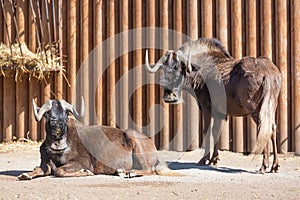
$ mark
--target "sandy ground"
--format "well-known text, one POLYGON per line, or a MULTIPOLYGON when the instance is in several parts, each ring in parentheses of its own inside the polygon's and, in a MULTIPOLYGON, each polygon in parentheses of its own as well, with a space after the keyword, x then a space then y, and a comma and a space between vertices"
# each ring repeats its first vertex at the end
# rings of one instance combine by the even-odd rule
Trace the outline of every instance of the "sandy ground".
POLYGON ((39 162, 39 146, 36 144, 30 145, 18 144, 17 143, 6 145, 0 144, 0 199, 113 199, 299 199, 300 195, 300 157, 292 155, 280 155, 280 172, 275 174, 267 173, 263 175, 257 173, 261 163, 261 157, 245 156, 241 154, 223 151, 220 152, 220 161, 217 167, 202 167, 195 165, 203 152, 201 149, 190 152, 185 152, 159 151, 160 157, 167 161, 170 168, 185 174, 185 176, 178 177, 152 176, 148 176, 126 179, 115 176, 98 175, 90 177, 70 178, 56 178, 51 176, 39 178, 29 181, 17 181, 17 176, 23 172, 31 171, 39 162))

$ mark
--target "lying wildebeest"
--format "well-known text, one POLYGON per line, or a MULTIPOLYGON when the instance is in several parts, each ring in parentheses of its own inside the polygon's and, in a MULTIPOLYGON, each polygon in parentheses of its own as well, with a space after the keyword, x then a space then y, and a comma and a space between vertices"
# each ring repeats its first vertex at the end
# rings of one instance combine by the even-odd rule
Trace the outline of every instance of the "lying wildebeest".
POLYGON ((87 176, 97 174, 120 175, 127 177, 156 174, 165 175, 179 175, 158 161, 156 146, 143 134, 133 130, 128 130, 124 131, 120 129, 106 126, 86 126, 71 116, 68 116, 68 113, 72 113, 76 118, 80 117, 72 105, 63 100, 48 100, 41 108, 37 107, 33 100, 34 115, 37 121, 40 121, 42 117, 46 117, 46 138, 40 148, 41 162, 40 166, 36 167, 32 172, 22 174, 17 178, 20 180, 29 180, 35 177, 53 174, 58 177, 87 176))
POLYGON ((264 152, 263 157, 263 162, 260 171, 264 173, 269 163, 268 143, 271 137, 273 147, 274 159, 271 172, 277 172, 279 167, 278 160, 276 140, 276 132, 275 115, 281 84, 281 74, 275 65, 267 58, 261 57, 257 58, 245 57, 239 60, 235 60, 217 39, 200 38, 200 39, 184 43, 178 50, 170 50, 166 52, 154 66, 150 66, 148 60, 148 52, 146 52, 146 57, 145 61, 147 70, 152 73, 162 69, 164 73, 161 79, 161 84, 164 89, 164 101, 167 103, 176 103, 181 102, 181 91, 184 86, 195 95, 199 106, 203 113, 204 119, 205 133, 213 134, 214 144, 214 152, 210 160, 209 139, 211 137, 206 137, 206 145, 204 157, 199 161, 199 165, 210 164, 216 164, 218 159, 217 141, 223 122, 227 119, 227 115, 236 116, 244 116, 250 114, 257 125, 258 140, 254 148, 253 152, 258 153, 264 152), (218 94, 212 94, 222 91, 222 87, 224 92, 224 99, 218 94), (212 129, 208 128, 213 119, 212 129), (209 95, 215 95, 215 100, 209 95), (222 108, 222 102, 225 102, 222 108))

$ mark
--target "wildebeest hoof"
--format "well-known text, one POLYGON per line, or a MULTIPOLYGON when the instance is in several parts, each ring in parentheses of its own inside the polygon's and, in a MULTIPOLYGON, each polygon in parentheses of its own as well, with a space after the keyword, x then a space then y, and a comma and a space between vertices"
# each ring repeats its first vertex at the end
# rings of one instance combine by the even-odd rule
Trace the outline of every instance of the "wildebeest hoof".
POLYGON ((263 165, 259 170, 259 173, 264 174, 265 174, 266 170, 266 166, 263 165))
POLYGON ((205 166, 209 164, 209 160, 207 159, 203 159, 203 158, 196 164, 200 166, 205 166))
POLYGON ((86 173, 87 176, 92 176, 95 174, 93 173, 89 170, 85 169, 81 169, 80 172, 85 173, 86 173))
POLYGON ((280 166, 278 164, 274 164, 276 165, 273 165, 270 171, 270 173, 277 173, 280 166))
POLYGON ((132 178, 137 176, 138 175, 134 172, 128 172, 125 177, 126 178, 132 178))
POLYGON ((218 161, 220 160, 219 157, 220 156, 217 156, 213 158, 209 161, 208 165, 217 165, 218 161))
POLYGON ((121 176, 119 177, 125 178, 126 174, 125 169, 120 168, 116 170, 116 175, 121 176))
POLYGON ((23 173, 17 177, 19 181, 20 180, 30 180, 33 178, 27 173, 23 173))

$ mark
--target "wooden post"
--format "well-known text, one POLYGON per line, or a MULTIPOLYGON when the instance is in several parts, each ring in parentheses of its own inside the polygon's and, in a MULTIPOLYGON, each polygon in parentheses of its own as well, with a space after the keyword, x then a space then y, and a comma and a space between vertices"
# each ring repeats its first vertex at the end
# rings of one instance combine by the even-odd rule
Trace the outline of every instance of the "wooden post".
POLYGON ((284 0, 277 0, 275 4, 276 8, 276 18, 275 22, 276 32, 276 66, 280 69, 281 73, 282 83, 281 91, 279 96, 279 100, 278 109, 280 114, 278 115, 279 119, 279 133, 280 131, 279 140, 279 152, 283 153, 287 153, 288 149, 288 89, 289 91, 288 85, 288 81, 287 58, 287 47, 288 43, 287 36, 287 2, 284 0))
POLYGON ((81 7, 81 34, 82 34, 80 39, 81 51, 81 64, 83 63, 85 64, 85 68, 82 72, 82 77, 81 88, 83 96, 85 103, 85 111, 86 113, 83 118, 84 123, 90 124, 90 119, 89 114, 86 114, 91 112, 89 101, 89 61, 85 59, 88 59, 89 49, 89 16, 90 18, 89 9, 89 0, 84 0, 80 2, 82 3, 81 7))
MULTIPOLYGON (((46 8, 45 1, 39 1, 41 2, 40 7, 41 7, 42 27, 42 35, 41 39, 43 43, 42 47, 44 48, 46 45, 46 44, 50 42, 50 38, 49 38, 47 22, 46 17, 46 8)), ((41 105, 48 101, 51 97, 51 88, 50 79, 51 78, 47 77, 43 80, 42 79, 41 93, 41 97, 42 101, 40 102, 40 106, 41 105)), ((41 138, 44 139, 45 139, 46 135, 45 125, 45 121, 46 120, 42 119, 41 128, 41 138)))
MULTIPOLYGON (((120 116, 121 117, 120 122, 120 127, 127 130, 129 123, 128 119, 129 115, 129 104, 128 89, 128 85, 129 83, 128 78, 129 60, 128 53, 124 53, 121 58, 121 62, 120 77, 122 77, 123 81, 121 87, 121 99, 124 101, 120 102, 120 108, 121 109, 120 116)), ((128 0, 123 0, 121 3, 121 11, 120 16, 122 20, 120 24, 121 33, 124 32, 128 31, 129 27, 129 25, 128 0)), ((124 37, 124 40, 120 42, 122 43, 122 52, 127 52, 128 50, 128 39, 124 37)))
MULTIPOLYGON (((201 20, 202 28, 202 36, 205 37, 213 37, 213 31, 212 27, 213 23, 213 17, 212 15, 213 11, 213 7, 212 9, 213 4, 212 0, 203 0, 201 6, 201 14, 202 22, 201 20)), ((197 10, 197 6, 195 7, 192 8, 196 10, 197 10)), ((198 15, 196 13, 196 15, 195 17, 198 15)), ((197 19, 197 18, 194 19, 198 20, 197 19)), ((193 36, 195 37, 197 35, 193 36)), ((197 38, 193 38, 196 39, 198 39, 197 38)))
MULTIPOLYGON (((35 78, 31 78, 29 82, 29 96, 28 100, 29 106, 29 127, 30 139, 35 139, 39 140, 42 139, 40 133, 40 123, 37 123, 34 116, 33 108, 32 103, 32 99, 34 99, 38 106, 39 105, 41 104, 40 93, 40 84, 42 83, 35 78)), ((37 42, 41 42, 42 41, 37 41, 36 33, 37 35, 36 25, 34 22, 34 14, 31 8, 31 6, 29 6, 29 12, 28 17, 25 18, 29 20, 29 26, 28 30, 29 34, 29 40, 28 44, 29 48, 32 52, 36 52, 36 46, 37 42)), ((33 9, 35 13, 36 16, 37 14, 36 3, 35 5, 33 2, 33 9)))
MULTIPOLYGON (((58 41, 56 41, 54 42, 59 42, 58 46, 59 46, 60 65, 63 65, 63 57, 62 59, 64 49, 66 49, 66 44, 67 46, 66 39, 66 29, 64 25, 63 27, 63 23, 65 24, 66 13, 65 6, 67 2, 66 2, 62 0, 57 0, 59 1, 54 1, 51 3, 56 3, 55 9, 56 7, 58 11, 57 19, 57 23, 53 25, 58 31, 58 41), (57 26, 58 24, 58 28, 57 26)), ((61 70, 56 73, 55 82, 55 86, 56 84, 55 92, 58 100, 59 99, 63 99, 63 71, 61 70)), ((54 34, 57 34, 55 31, 54 34)))
MULTIPOLYGON (((155 133, 156 135, 155 123, 156 117, 155 119, 156 114, 154 109, 150 110, 151 107, 155 105, 155 84, 148 84, 147 87, 147 95, 146 93, 147 99, 147 109, 149 113, 148 116, 152 116, 151 120, 152 120, 150 123, 150 118, 148 118, 148 128, 147 132, 153 143, 155 143, 155 133)), ((150 27, 155 27, 155 0, 151 0, 147 1, 147 26, 150 27)), ((147 37, 148 37, 149 45, 151 46, 155 46, 155 31, 151 31, 147 37)), ((148 52, 149 54, 149 62, 151 63, 155 63, 155 50, 151 47, 148 52)), ((150 82, 154 83, 155 79, 155 74, 151 73, 147 73, 147 78, 148 82, 150 82)))
MULTIPOLYGON (((107 117, 108 121, 107 121, 109 126, 115 126, 115 118, 116 120, 115 111, 115 101, 114 97, 115 87, 115 61, 112 60, 111 64, 107 70, 107 88, 108 92, 107 95, 107 117)), ((114 10, 115 2, 114 0, 110 0, 108 3, 108 19, 107 17, 108 23, 107 22, 108 28, 107 26, 108 34, 108 38, 114 36, 115 32, 115 22, 114 17, 115 19, 114 10)), ((108 47, 108 60, 114 59, 115 55, 115 43, 112 39, 111 42, 108 47)))
MULTIPOLYGON (((249 0, 247 1, 246 2, 246 54, 247 56, 256 57, 257 55, 257 25, 256 21, 257 19, 256 12, 257 7, 256 3, 256 0, 249 0)), ((249 115, 247 118, 247 151, 250 152, 253 150, 255 143, 256 145, 257 135, 257 128, 255 123, 252 118, 249 115)))
MULTIPOLYGON (((217 3, 217 37, 222 43, 224 47, 228 49, 228 2, 227 0, 217 0, 216 5, 217 3)), ((230 148, 229 126, 229 118, 224 124, 223 129, 222 127, 222 132, 219 139, 219 148, 223 150, 229 150, 230 148)))
POLYGON ((68 77, 71 88, 69 88, 68 97, 68 101, 74 103, 75 103, 76 98, 73 99, 73 92, 76 82, 75 83, 76 75, 76 60, 77 55, 76 52, 77 48, 77 44, 76 39, 77 39, 76 22, 77 24, 76 15, 76 10, 77 4, 76 0, 72 0, 68 1, 68 51, 68 58, 67 56, 68 62, 68 77))
MULTIPOLYGON (((134 60, 133 65, 135 68, 135 74, 133 78, 134 82, 133 83, 136 89, 133 97, 134 107, 133 117, 135 124, 134 128, 139 131, 142 131, 142 112, 143 114, 142 105, 142 87, 141 89, 142 83, 142 49, 141 51, 142 43, 142 33, 137 30, 135 32, 136 34, 134 39, 135 43, 134 60)), ((133 12, 133 20, 134 18, 133 24, 134 28, 137 29, 142 27, 142 0, 136 0, 134 1, 133 12)))
POLYGON ((103 104, 102 99, 103 92, 102 83, 102 79, 98 80, 97 78, 102 75, 102 46, 102 36, 103 32, 102 27, 102 17, 103 13, 102 8, 103 10, 102 4, 102 0, 98 0, 94 1, 94 14, 95 18, 94 23, 94 44, 96 48, 94 63, 95 69, 94 67, 96 77, 93 78, 95 78, 94 83, 95 87, 97 85, 96 89, 95 100, 96 100, 95 104, 96 108, 95 107, 96 115, 96 122, 97 124, 101 124, 103 123, 102 119, 103 115, 102 108, 103 104))
MULTIPOLYGON (((160 148, 163 150, 169 150, 169 136, 170 132, 169 121, 169 105, 163 102, 162 98, 163 92, 161 88, 161 94, 160 98, 162 103, 163 111, 161 111, 161 119, 160 117, 162 127, 160 137, 160 148)), ((160 23, 161 21, 160 27, 166 29, 166 30, 162 31, 161 40, 161 41, 163 48, 163 53, 165 53, 168 48, 168 31, 167 33, 168 23, 168 9, 169 9, 168 5, 168 1, 162 0, 160 0, 160 23)))
MULTIPOLYGON (((182 104, 178 104, 174 106, 174 117, 173 121, 174 129, 174 150, 179 151, 183 151, 183 113, 182 104)), ((174 3, 174 30, 180 33, 182 32, 182 4, 181 0, 176 0, 174 3)), ((175 49, 179 48, 182 44, 182 40, 181 36, 177 35, 179 36, 177 38, 176 35, 174 39, 175 49)))
MULTIPOLYGON (((188 112, 188 119, 187 121, 188 125, 187 138, 188 150, 194 150, 199 147, 199 122, 200 124, 199 117, 199 108, 196 101, 192 96, 188 96, 187 102, 188 106, 187 110, 188 112)), ((197 9, 198 5, 196 0, 190 0, 188 5, 189 28, 188 32, 191 39, 198 39, 198 25, 197 14, 198 16, 197 9)), ((208 7, 203 10, 207 10, 204 12, 209 12, 210 7, 209 3, 211 2, 209 1, 205 1, 205 2, 208 7)), ((209 17, 205 19, 206 23, 205 21, 204 23, 209 26, 210 21, 209 17)), ((206 32, 207 30, 207 35, 210 34, 209 29, 205 28, 206 32)))
MULTIPOLYGON (((3 121, 4 137, 3 139, 7 140, 11 140, 15 133, 16 129, 15 121, 16 119, 16 106, 15 108, 16 102, 15 94, 16 90, 16 85, 14 77, 8 77, 8 76, 3 79, 3 121)), ((5 13, 4 14, 6 18, 8 26, 3 28, 8 30, 4 32, 4 36, 3 40, 6 45, 11 45, 8 36, 11 40, 13 38, 13 34, 12 23, 13 23, 11 10, 11 6, 9 1, 4 1, 5 13)))
POLYGON ((271 8, 272 1, 270 0, 263 0, 265 1, 261 1, 261 17, 262 21, 260 22, 262 23, 261 33, 262 38, 261 39, 261 46, 262 44, 261 53, 262 55, 272 59, 272 6, 271 8))
MULTIPOLYGON (((232 26, 232 54, 236 59, 240 59, 242 56, 242 1, 240 0, 235 0, 231 1, 231 6, 232 26)), ((233 151, 238 152, 244 152, 244 146, 243 125, 243 118, 241 117, 233 117, 233 139, 234 137, 233 144, 233 151)))
MULTIPOLYGON (((16 137, 19 138, 24 138, 28 130, 28 102, 29 104, 28 97, 28 76, 24 75, 22 78, 17 80, 16 85, 16 137)), ((27 15, 26 2, 22 1, 17 1, 15 14, 16 12, 17 26, 19 35, 15 36, 19 38, 20 43, 25 43, 25 30, 27 30, 25 16, 27 15)))
POLYGON ((292 0, 291 8, 293 8, 292 17, 293 26, 292 31, 292 72, 293 76, 292 79, 294 84, 293 89, 293 99, 294 101, 292 111, 293 111, 292 115, 293 119, 292 127, 294 140, 295 151, 297 155, 300 155, 300 45, 299 47, 300 39, 300 12, 299 14, 300 6, 300 2, 296 0, 292 0))
MULTIPOLYGON (((4 133, 3 126, 3 116, 4 118, 3 113, 4 108, 3 105, 3 92, 4 92, 3 88, 3 84, 4 80, 3 76, 0 76, 0 112, 1 110, 0 115, 0 142, 4 141, 3 140, 4 133)), ((3 25, 0 25, 0 41, 4 41, 3 37, 4 33, 4 29, 3 25)), ((3 13, 1 8, 0 11, 0 21, 3 21, 3 13)))

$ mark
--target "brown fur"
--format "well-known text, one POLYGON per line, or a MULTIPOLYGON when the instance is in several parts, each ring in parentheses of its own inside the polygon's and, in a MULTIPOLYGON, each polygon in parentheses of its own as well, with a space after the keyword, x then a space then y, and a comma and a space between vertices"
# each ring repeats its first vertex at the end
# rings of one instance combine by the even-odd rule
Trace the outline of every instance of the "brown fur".
POLYGON ((239 60, 234 59, 222 45, 218 40, 214 39, 201 38, 197 40, 185 43, 175 52, 164 55, 168 57, 166 60, 164 70, 168 69, 168 73, 164 73, 161 81, 165 89, 164 100, 171 103, 181 102, 180 89, 182 84, 194 94, 203 113, 205 126, 205 133, 213 134, 214 142, 214 150, 212 158, 210 158, 209 146, 210 141, 209 137, 206 137, 206 151, 204 156, 198 163, 202 165, 208 163, 216 164, 218 159, 217 143, 220 132, 227 115, 236 116, 241 116, 250 115, 257 125, 258 140, 253 151, 255 153, 261 153, 264 149, 264 159, 260 171, 265 172, 268 162, 268 153, 267 148, 269 140, 272 139, 274 156, 274 160, 271 171, 276 172, 279 166, 278 161, 276 139, 276 132, 275 115, 281 84, 281 74, 275 65, 267 58, 261 57, 257 58, 249 57, 244 57, 239 60), (224 86, 226 97, 226 108, 220 108, 218 101, 212 102, 207 83, 212 83, 217 86, 224 86), (177 62, 177 51, 182 53, 187 57, 191 53, 191 61, 192 71, 182 62, 177 62), (181 66, 176 68, 168 63, 181 63, 181 66), (180 82, 179 71, 184 80, 180 82), (209 129, 211 120, 214 124, 209 129), (173 75, 170 75, 170 70, 173 70, 173 75), (211 113, 213 109, 216 113, 211 113), (177 81, 168 81, 170 80, 179 80, 177 81))
MULTIPOLYGON (((116 128, 104 126, 87 126, 72 118, 70 118, 68 124, 67 141, 68 149, 60 154, 54 154, 49 147, 51 142, 46 139, 40 147, 41 158, 41 162, 40 166, 35 168, 32 172, 22 174, 17 178, 20 180, 29 180, 36 177, 53 174, 58 177, 88 176, 96 174, 119 175, 129 177, 145 175, 151 175, 156 174, 156 167, 159 165, 156 148, 152 141, 142 134, 134 130, 129 130, 125 131, 116 128)), ((157 174, 166 175, 170 175, 171 170, 166 166, 168 172, 162 173, 158 170, 157 174)), ((173 171, 173 175, 180 175, 173 171)))

